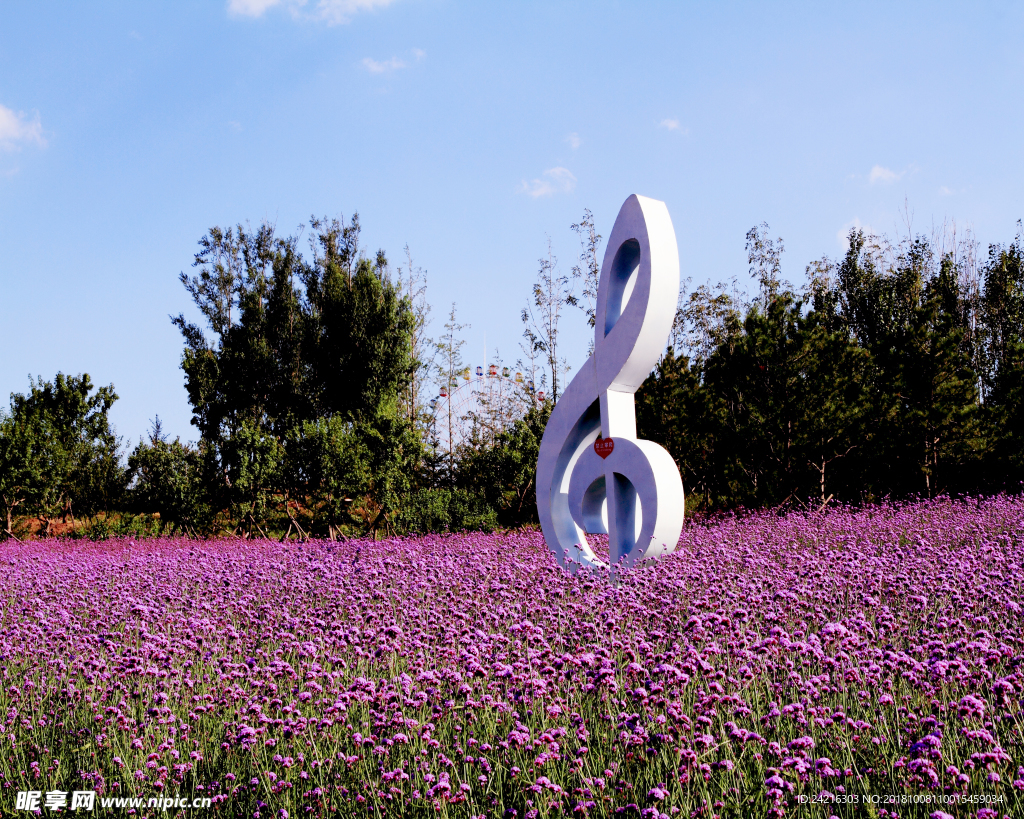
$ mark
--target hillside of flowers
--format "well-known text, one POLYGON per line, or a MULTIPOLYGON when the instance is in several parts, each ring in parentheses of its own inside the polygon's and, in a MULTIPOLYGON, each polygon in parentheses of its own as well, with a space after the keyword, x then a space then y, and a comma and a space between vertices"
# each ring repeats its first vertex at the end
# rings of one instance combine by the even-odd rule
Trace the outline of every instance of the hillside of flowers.
POLYGON ((7 542, 0 551, 0 814, 13 813, 16 791, 95 790, 99 795, 212 797, 208 815, 264 817, 345 816, 519 817, 676 816, 1017 816, 1024 813, 1024 613, 1024 499, 999 498, 924 502, 780 517, 767 514, 687 525, 676 553, 620 576, 559 570, 537 532, 440 536, 382 541, 313 542, 150 540, 7 542))

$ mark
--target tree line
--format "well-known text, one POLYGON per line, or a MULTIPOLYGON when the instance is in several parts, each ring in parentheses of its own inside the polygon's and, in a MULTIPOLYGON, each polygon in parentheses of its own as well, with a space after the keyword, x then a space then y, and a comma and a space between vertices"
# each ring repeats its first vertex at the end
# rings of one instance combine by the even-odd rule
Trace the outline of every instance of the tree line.
POLYGON ((823 259, 807 267, 807 285, 799 291, 780 279, 781 240, 770 240, 764 224, 746 235, 750 272, 758 284, 758 294, 747 302, 728 286, 699 288, 679 306, 674 349, 669 349, 638 395, 638 433, 664 444, 679 464, 691 503, 705 509, 773 507, 789 503, 868 502, 888 497, 933 496, 940 493, 1019 492, 1024 475, 1024 286, 1022 233, 1007 245, 993 244, 982 259, 972 238, 948 231, 935 237, 908 235, 896 243, 854 229, 848 236, 849 248, 839 260, 823 259))
MULTIPOLYGON (((95 388, 88 375, 33 379, 0 416, 0 520, 6 537, 64 532, 93 537, 119 533, 341 538, 535 524, 534 469, 544 425, 568 371, 558 326, 576 309, 593 326, 601 239, 589 210, 572 229, 581 241, 578 262, 563 273, 549 246, 522 314, 523 339, 514 377, 499 359, 476 381, 462 359, 461 325, 453 304, 440 337, 430 338, 425 274, 406 251, 406 264, 393 269, 383 251, 368 256, 360 245, 360 220, 312 218, 305 254, 298 235, 279 237, 273 226, 213 228, 200 240, 192 273, 179 276, 203 321, 172 317, 183 337, 182 369, 198 441, 169 440, 158 420, 130 452, 112 429, 106 414, 117 397, 113 385, 95 388), (457 406, 453 395, 475 384, 472 403, 457 406)), ((689 512, 847 502, 943 493, 1018 491, 1024 478, 1024 374, 1022 234, 981 254, 970 235, 907 236, 894 242, 854 229, 845 255, 809 264, 806 284, 798 289, 781 278, 782 243, 762 224, 747 233, 748 262, 758 291, 748 298, 736 282, 682 293, 670 345, 637 395, 638 434, 666 446, 681 468, 689 512)))
MULTIPOLYGON (((113 385, 95 391, 88 375, 33 380, 29 395, 12 395, 10 410, 0 415, 0 504, 4 536, 49 535, 76 523, 78 534, 182 532, 191 535, 339 537, 518 525, 535 517, 528 491, 547 408, 522 386, 502 408, 481 403, 457 422, 463 427, 456 447, 444 447, 437 434, 437 409, 427 393, 457 377, 443 374, 440 359, 446 342, 426 337, 425 273, 411 263, 393 270, 382 250, 369 257, 361 247, 358 215, 348 221, 312 218, 307 253, 301 252, 299 235, 277 236, 273 226, 213 228, 200 240, 192 272, 179 275, 202 320, 172 317, 184 340, 181 366, 198 441, 169 440, 157 416, 146 439, 128 451, 112 429, 106 412, 117 398, 113 385)), ((451 335, 445 364, 462 369, 459 340, 451 335)), ((534 359, 545 344, 536 337, 531 349, 534 359)), ((460 330, 453 305, 450 325, 460 330)))

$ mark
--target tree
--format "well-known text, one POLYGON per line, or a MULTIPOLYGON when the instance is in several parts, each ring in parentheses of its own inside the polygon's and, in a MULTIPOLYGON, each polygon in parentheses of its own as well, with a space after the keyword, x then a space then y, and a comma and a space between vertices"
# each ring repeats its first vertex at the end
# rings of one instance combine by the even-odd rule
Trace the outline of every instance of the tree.
POLYGON ((907 241, 901 254, 883 239, 865 234, 863 230, 855 229, 848 236, 849 247, 843 259, 837 266, 837 278, 831 299, 822 294, 821 304, 833 304, 834 317, 863 348, 872 350, 896 337, 900 329, 909 326, 915 307, 919 304, 932 255, 927 241, 920 237, 907 241))
POLYGON ((747 315, 742 333, 730 348, 723 345, 709 358, 705 371, 705 386, 724 403, 725 412, 721 415, 725 427, 719 437, 728 443, 734 470, 741 472, 745 480, 739 480, 746 505, 777 504, 799 491, 806 460, 799 447, 800 431, 806 378, 803 371, 808 359, 807 338, 800 303, 788 295, 774 297, 763 313, 756 303, 747 315))
POLYGON ((868 440, 859 448, 860 482, 869 495, 924 493, 931 495, 968 486, 984 450, 979 429, 974 319, 976 297, 965 273, 967 259, 947 252, 936 258, 934 243, 922 236, 908 236, 896 244, 851 230, 848 251, 837 267, 834 282, 825 264, 817 265, 818 274, 812 283, 815 305, 824 324, 846 334, 866 355, 865 373, 869 407, 865 421, 868 440))
POLYGON ((352 259, 352 244, 359 228, 355 217, 349 229, 343 229, 338 221, 314 220, 320 231, 314 240, 321 250, 312 264, 303 266, 305 338, 305 357, 310 367, 310 382, 306 391, 312 402, 312 418, 336 414, 353 418, 375 415, 382 402, 398 402, 410 382, 415 365, 412 355, 412 336, 416 321, 409 301, 389 278, 386 257, 379 251, 374 261, 362 257, 352 259))
MULTIPOLYGON (((972 367, 971 356, 964 344, 965 329, 961 297, 950 258, 942 259, 939 272, 926 283, 921 300, 903 337, 887 352, 899 362, 890 362, 888 368, 897 372, 898 393, 903 400, 899 417, 903 428, 907 463, 914 462, 919 476, 918 490, 929 496, 941 492, 965 488, 964 471, 969 470, 979 443, 977 379, 972 367)), ((915 478, 910 477, 910 489, 915 478)))
POLYGON ((984 290, 980 300, 980 318, 982 325, 982 384, 987 393, 1000 392, 999 381, 1015 368, 1017 360, 1016 346, 1024 339, 1024 229, 1018 221, 1018 233, 1014 241, 1007 246, 990 245, 987 261, 982 271, 984 290))
POLYGON ((214 227, 201 241, 194 263, 200 272, 191 278, 182 272, 180 279, 206 320, 214 339, 208 340, 203 329, 180 315, 172 320, 183 334, 186 345, 182 361, 194 421, 202 436, 219 454, 219 446, 246 420, 275 426, 279 434, 287 427, 296 409, 294 397, 303 375, 296 362, 301 336, 295 279, 300 261, 293 240, 276 240, 271 226, 265 224, 253 232, 239 225, 235 232, 214 227))
POLYGON ((338 416, 353 423, 368 458, 369 494, 375 514, 367 523, 368 531, 390 530, 390 522, 402 495, 408 491, 414 469, 421 459, 422 443, 416 427, 402 411, 402 398, 416 364, 411 353, 415 319, 411 306, 388 276, 386 259, 381 251, 373 262, 361 257, 353 267, 343 263, 346 249, 332 244, 329 237, 341 235, 335 222, 319 245, 327 250, 315 265, 307 267, 304 281, 309 309, 306 342, 312 366, 310 394, 316 418, 338 416))
POLYGON ((232 517, 246 536, 251 538, 257 532, 266 537, 265 523, 272 504, 272 497, 282 486, 281 473, 284 457, 284 449, 281 442, 254 422, 246 419, 226 442, 223 457, 231 478, 228 488, 227 496, 232 508, 232 517))
POLYGON ((361 490, 375 514, 365 523, 370 531, 385 527, 422 453, 415 412, 409 412, 410 386, 418 365, 412 350, 418 321, 412 302, 415 292, 403 297, 400 283, 393 281, 383 251, 370 260, 359 251, 359 220, 355 215, 347 226, 342 220, 311 219, 311 259, 302 258, 296 237, 278 238, 266 223, 255 231, 239 226, 233 231, 213 228, 201 242, 195 261, 199 274, 180 277, 205 318, 213 337, 180 315, 173 320, 186 340, 182 362, 195 425, 199 428, 209 472, 220 476, 211 497, 218 508, 230 507, 245 518, 247 530, 261 530, 266 513, 285 493, 283 464, 306 451, 300 444, 306 424, 337 417, 359 440, 358 452, 369 460, 361 473, 367 481, 361 490), (295 457, 287 457, 289 442, 300 448, 295 457))
MULTIPOLYGON (((369 484, 368 466, 370 460, 368 454, 362 451, 363 444, 353 424, 336 416, 312 421, 307 420, 289 433, 284 460, 284 485, 291 497, 302 499, 311 511, 310 530, 325 534, 334 541, 341 535, 342 526, 350 520, 351 503, 369 484)), ((302 527, 286 502, 286 509, 290 524, 303 535, 302 527)))
POLYGON ((682 296, 674 320, 671 344, 676 351, 689 359, 694 367, 700 368, 721 345, 731 343, 742 331, 742 311, 744 302, 736 290, 736 285, 734 280, 729 289, 725 283, 719 283, 714 290, 705 284, 701 286, 687 296, 682 296))
POLYGON ((13 516, 16 509, 39 516, 44 521, 44 535, 49 536, 56 518, 75 520, 75 514, 90 516, 110 508, 119 501, 126 485, 126 474, 119 461, 120 442, 109 422, 108 411, 117 398, 113 385, 94 390, 89 374, 71 377, 59 372, 52 383, 30 379, 30 391, 27 395, 11 394, 11 411, 0 420, 0 494, 3 498, 7 536, 13 535, 13 516))
POLYGON ((764 222, 759 226, 752 227, 746 235, 746 249, 748 254, 749 274, 759 283, 760 293, 759 297, 762 310, 767 311, 769 304, 779 293, 781 289, 792 289, 790 285, 781 279, 781 256, 784 251, 784 246, 781 237, 774 241, 768 238, 769 226, 764 222))
POLYGON ((671 345, 636 393, 635 400, 638 437, 659 443, 671 454, 679 469, 686 491, 688 508, 701 506, 713 508, 731 504, 731 496, 722 493, 721 478, 724 464, 718 434, 721 427, 719 416, 723 409, 720 402, 701 384, 701 367, 692 365, 689 356, 678 354, 671 345))
POLYGON ((984 417, 991 440, 990 451, 991 467, 986 485, 993 490, 1019 489, 1024 481, 1024 231, 1019 221, 1017 237, 1008 246, 992 245, 982 272, 984 290, 981 300, 981 380, 986 402, 984 417))
POLYGON ((410 347, 412 366, 407 387, 403 395, 403 411, 424 438, 427 434, 431 416, 422 400, 423 387, 430 379, 436 352, 426 334, 431 307, 426 299, 427 273, 420 267, 415 266, 408 245, 404 248, 407 264, 404 274, 402 268, 398 268, 397 273, 400 291, 409 304, 413 319, 410 347))
POLYGON ((130 504, 137 510, 160 514, 160 532, 177 529, 194 536, 208 530, 211 522, 211 511, 206 489, 208 476, 203 473, 204 459, 201 450, 181 442, 179 437, 169 442, 163 434, 159 417, 157 416, 147 441, 141 440, 128 459, 128 468, 131 479, 130 504))
POLYGON ((801 365, 801 423, 798 431, 801 456, 814 474, 810 488, 801 482, 801 488, 808 497, 815 488, 823 508, 835 495, 848 499, 856 496, 857 483, 848 466, 848 459, 863 446, 866 435, 865 425, 869 408, 867 401, 867 355, 843 334, 831 330, 813 310, 806 318, 802 327, 802 345, 807 354, 801 365))
POLYGON ((517 419, 497 433, 487 445, 466 449, 458 465, 457 485, 468 492, 482 494, 488 505, 496 511, 499 521, 507 527, 536 522, 536 502, 535 487, 536 467, 540 444, 552 406, 549 401, 540 406, 533 404, 523 417, 517 419))
MULTIPOLYGON (((452 302, 448 319, 444 326, 444 333, 436 343, 436 351, 439 358, 436 365, 436 380, 450 395, 458 386, 458 380, 466 368, 460 351, 466 342, 457 335, 471 325, 458 323, 455 302, 452 302)), ((445 449, 441 467, 442 474, 441 479, 450 486, 453 485, 455 468, 456 428, 462 419, 457 417, 451 399, 443 403, 442 411, 447 415, 444 419, 447 440, 434 442, 445 449)))
MULTIPOLYGON (((578 263, 572 267, 572 279, 582 283, 581 299, 571 293, 566 297, 567 303, 582 309, 587 317, 588 326, 593 329, 596 325, 596 305, 600 276, 600 264, 598 260, 598 251, 602 237, 596 230, 593 214, 589 209, 585 209, 583 217, 579 223, 571 225, 571 229, 580 236, 581 252, 578 258, 578 263)), ((593 354, 594 340, 591 336, 588 348, 588 355, 593 354)))
POLYGON ((564 357, 560 357, 558 347, 559 324, 563 307, 574 303, 571 278, 557 273, 557 260, 553 255, 549 238, 547 255, 540 259, 537 279, 533 286, 532 299, 522 311, 521 318, 524 325, 524 333, 531 351, 543 354, 551 379, 551 402, 557 402, 561 376, 569 369, 564 357))
POLYGON ((33 507, 37 496, 45 488, 46 479, 42 471, 43 458, 38 456, 37 451, 43 440, 40 416, 21 413, 19 417, 0 411, 0 501, 5 523, 3 534, 5 538, 15 538, 14 527, 15 516, 19 511, 33 507))

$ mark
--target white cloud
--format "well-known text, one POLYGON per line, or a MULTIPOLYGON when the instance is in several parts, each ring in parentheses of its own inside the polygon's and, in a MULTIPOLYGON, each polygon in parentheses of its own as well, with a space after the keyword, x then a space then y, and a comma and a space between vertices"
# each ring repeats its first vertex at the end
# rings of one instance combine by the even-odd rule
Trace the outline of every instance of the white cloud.
MULTIPOLYGON (((282 4, 282 0, 229 0, 228 5, 228 10, 229 14, 240 16, 259 17, 270 8, 282 4)), ((302 5, 303 3, 296 4, 293 2, 288 5, 302 5)))
POLYGON ((411 51, 417 60, 420 60, 426 57, 426 50, 415 48, 411 51))
POLYGON ((942 185, 939 189, 939 194, 943 196, 948 196, 953 194, 952 190, 946 186, 942 185))
POLYGON ((563 167, 556 167, 544 171, 541 178, 535 179, 528 183, 524 180, 519 187, 519 192, 525 193, 534 198, 553 195, 557 193, 569 193, 573 191, 576 185, 577 179, 569 170, 563 167))
POLYGON ((385 7, 391 4, 394 0, 320 0, 317 6, 317 12, 316 16, 330 24, 339 24, 348 22, 356 13, 385 7))
POLYGON ((16 112, 0 104, 0 150, 18 150, 22 145, 32 143, 42 147, 46 146, 46 141, 43 135, 39 114, 35 113, 33 117, 29 118, 22 112, 16 112))
POLYGON ((574 151, 580 146, 581 142, 579 135, 575 132, 568 134, 565 138, 565 142, 567 142, 574 151))
POLYGON ((870 172, 869 179, 869 183, 873 185, 877 183, 889 184, 897 180, 903 176, 905 171, 897 173, 889 169, 879 165, 875 165, 870 172))
POLYGON ((670 118, 666 118, 659 123, 659 127, 664 128, 670 131, 677 131, 686 136, 689 132, 689 129, 681 125, 678 119, 670 118))
POLYGON ((312 11, 304 15, 300 13, 307 7, 307 0, 228 0, 228 13, 235 16, 260 17, 269 9, 278 6, 286 7, 294 17, 304 16, 308 18, 325 22, 330 25, 348 23, 356 13, 385 7, 391 4, 394 0, 320 0, 312 11))
POLYGON ((374 74, 380 74, 395 70, 398 70, 406 67, 405 63, 394 56, 390 60, 378 61, 368 57, 362 60, 362 64, 367 71, 374 74))
POLYGON ((852 229, 862 230, 867 235, 874 235, 875 232, 871 226, 866 224, 861 224, 859 218, 855 218, 845 224, 838 230, 836 235, 837 241, 844 253, 849 249, 849 234, 852 229))

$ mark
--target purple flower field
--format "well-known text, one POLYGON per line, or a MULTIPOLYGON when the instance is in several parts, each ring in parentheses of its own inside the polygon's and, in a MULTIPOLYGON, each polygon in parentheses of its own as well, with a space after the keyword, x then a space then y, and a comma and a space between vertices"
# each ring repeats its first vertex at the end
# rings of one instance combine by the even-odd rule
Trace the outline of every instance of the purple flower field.
POLYGON ((7 543, 0 546, 0 814, 13 813, 16 791, 93 789, 101 795, 212 797, 214 807, 188 815, 271 816, 745 816, 1017 816, 1024 813, 1024 613, 1024 499, 994 498, 736 519, 686 527, 678 552, 609 583, 606 575, 562 573, 536 533, 442 536, 379 542, 137 541, 7 543))

